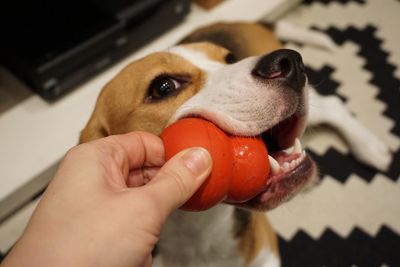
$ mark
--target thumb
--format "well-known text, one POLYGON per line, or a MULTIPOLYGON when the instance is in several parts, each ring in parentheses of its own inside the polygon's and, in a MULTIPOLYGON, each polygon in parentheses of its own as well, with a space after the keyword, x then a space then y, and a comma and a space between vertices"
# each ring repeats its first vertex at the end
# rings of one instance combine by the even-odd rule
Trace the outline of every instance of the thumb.
POLYGON ((212 160, 208 151, 203 148, 190 148, 180 152, 166 162, 156 175, 147 185, 147 190, 153 190, 152 195, 157 198, 156 200, 163 210, 169 213, 182 205, 190 198, 206 179, 210 173, 212 168, 212 160))

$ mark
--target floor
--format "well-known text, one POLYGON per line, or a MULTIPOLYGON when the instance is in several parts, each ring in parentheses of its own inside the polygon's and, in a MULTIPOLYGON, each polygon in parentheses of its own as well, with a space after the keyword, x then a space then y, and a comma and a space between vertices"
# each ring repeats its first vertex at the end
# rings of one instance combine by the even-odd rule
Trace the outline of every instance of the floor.
POLYGON ((303 140, 308 150, 320 167, 321 183, 312 190, 297 197, 290 202, 271 212, 269 216, 280 237, 283 266, 400 266, 400 92, 400 34, 399 27, 400 2, 393 0, 368 0, 348 1, 306 0, 301 6, 288 15, 284 19, 296 25, 317 30, 327 34, 338 46, 333 50, 322 49, 310 46, 287 43, 287 47, 297 50, 301 53, 307 66, 308 75, 311 82, 321 94, 328 95, 333 94, 339 96, 351 112, 389 147, 394 154, 390 168, 387 172, 380 172, 359 163, 351 156, 348 147, 334 131, 325 127, 310 129, 303 140))

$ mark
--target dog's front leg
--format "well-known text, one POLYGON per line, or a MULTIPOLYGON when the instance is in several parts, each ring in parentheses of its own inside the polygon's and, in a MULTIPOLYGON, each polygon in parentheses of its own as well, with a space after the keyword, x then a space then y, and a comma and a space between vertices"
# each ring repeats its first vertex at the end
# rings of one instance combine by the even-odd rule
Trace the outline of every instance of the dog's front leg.
POLYGON ((350 148, 352 154, 360 161, 379 170, 383 171, 387 170, 391 161, 391 154, 389 149, 386 144, 357 120, 346 108, 342 101, 337 96, 324 96, 320 95, 312 89, 309 95, 310 106, 308 123, 311 125, 326 124, 334 128, 344 137, 350 148))

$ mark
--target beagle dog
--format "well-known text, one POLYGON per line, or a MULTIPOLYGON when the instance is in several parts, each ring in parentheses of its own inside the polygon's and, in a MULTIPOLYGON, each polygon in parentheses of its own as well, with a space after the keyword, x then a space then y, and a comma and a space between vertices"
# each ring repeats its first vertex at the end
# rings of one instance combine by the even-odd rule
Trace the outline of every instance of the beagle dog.
POLYGON ((81 143, 106 136, 134 131, 145 131, 158 135, 170 124, 185 117, 201 117, 214 123, 229 134, 241 136, 262 136, 270 154, 271 176, 263 192, 247 202, 234 205, 223 203, 203 212, 187 212, 179 210, 173 213, 162 230, 154 262, 155 266, 193 267, 202 266, 256 267, 279 266, 280 262, 276 236, 264 212, 274 208, 317 180, 317 169, 314 163, 301 147, 300 138, 305 130, 307 118, 313 123, 328 123, 338 128, 353 147, 360 160, 382 169, 387 167, 388 161, 371 162, 365 154, 371 153, 364 144, 358 146, 359 141, 374 140, 371 150, 385 150, 379 140, 358 123, 353 118, 335 98, 318 96, 307 84, 304 65, 300 54, 292 50, 284 49, 273 33, 264 26, 256 23, 219 23, 197 30, 186 38, 178 45, 161 52, 153 53, 130 64, 105 86, 98 98, 95 109, 80 138, 81 143), (348 130, 338 124, 338 119, 329 114, 331 108, 339 111, 342 117, 353 129, 348 130), (309 101, 319 101, 317 106, 325 108, 316 112, 309 108, 309 101))

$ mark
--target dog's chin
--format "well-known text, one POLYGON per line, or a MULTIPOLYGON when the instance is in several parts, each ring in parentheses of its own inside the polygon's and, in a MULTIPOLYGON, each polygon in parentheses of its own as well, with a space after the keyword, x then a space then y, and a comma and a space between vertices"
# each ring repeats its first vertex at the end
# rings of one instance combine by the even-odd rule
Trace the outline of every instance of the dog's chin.
POLYGON ((312 159, 306 155, 303 154, 298 156, 300 160, 296 166, 288 171, 282 171, 279 173, 270 176, 265 189, 255 197, 243 203, 228 203, 242 208, 253 209, 260 211, 267 211, 275 208, 281 204, 290 200, 299 192, 316 182, 317 176, 317 170, 316 165, 312 159))

